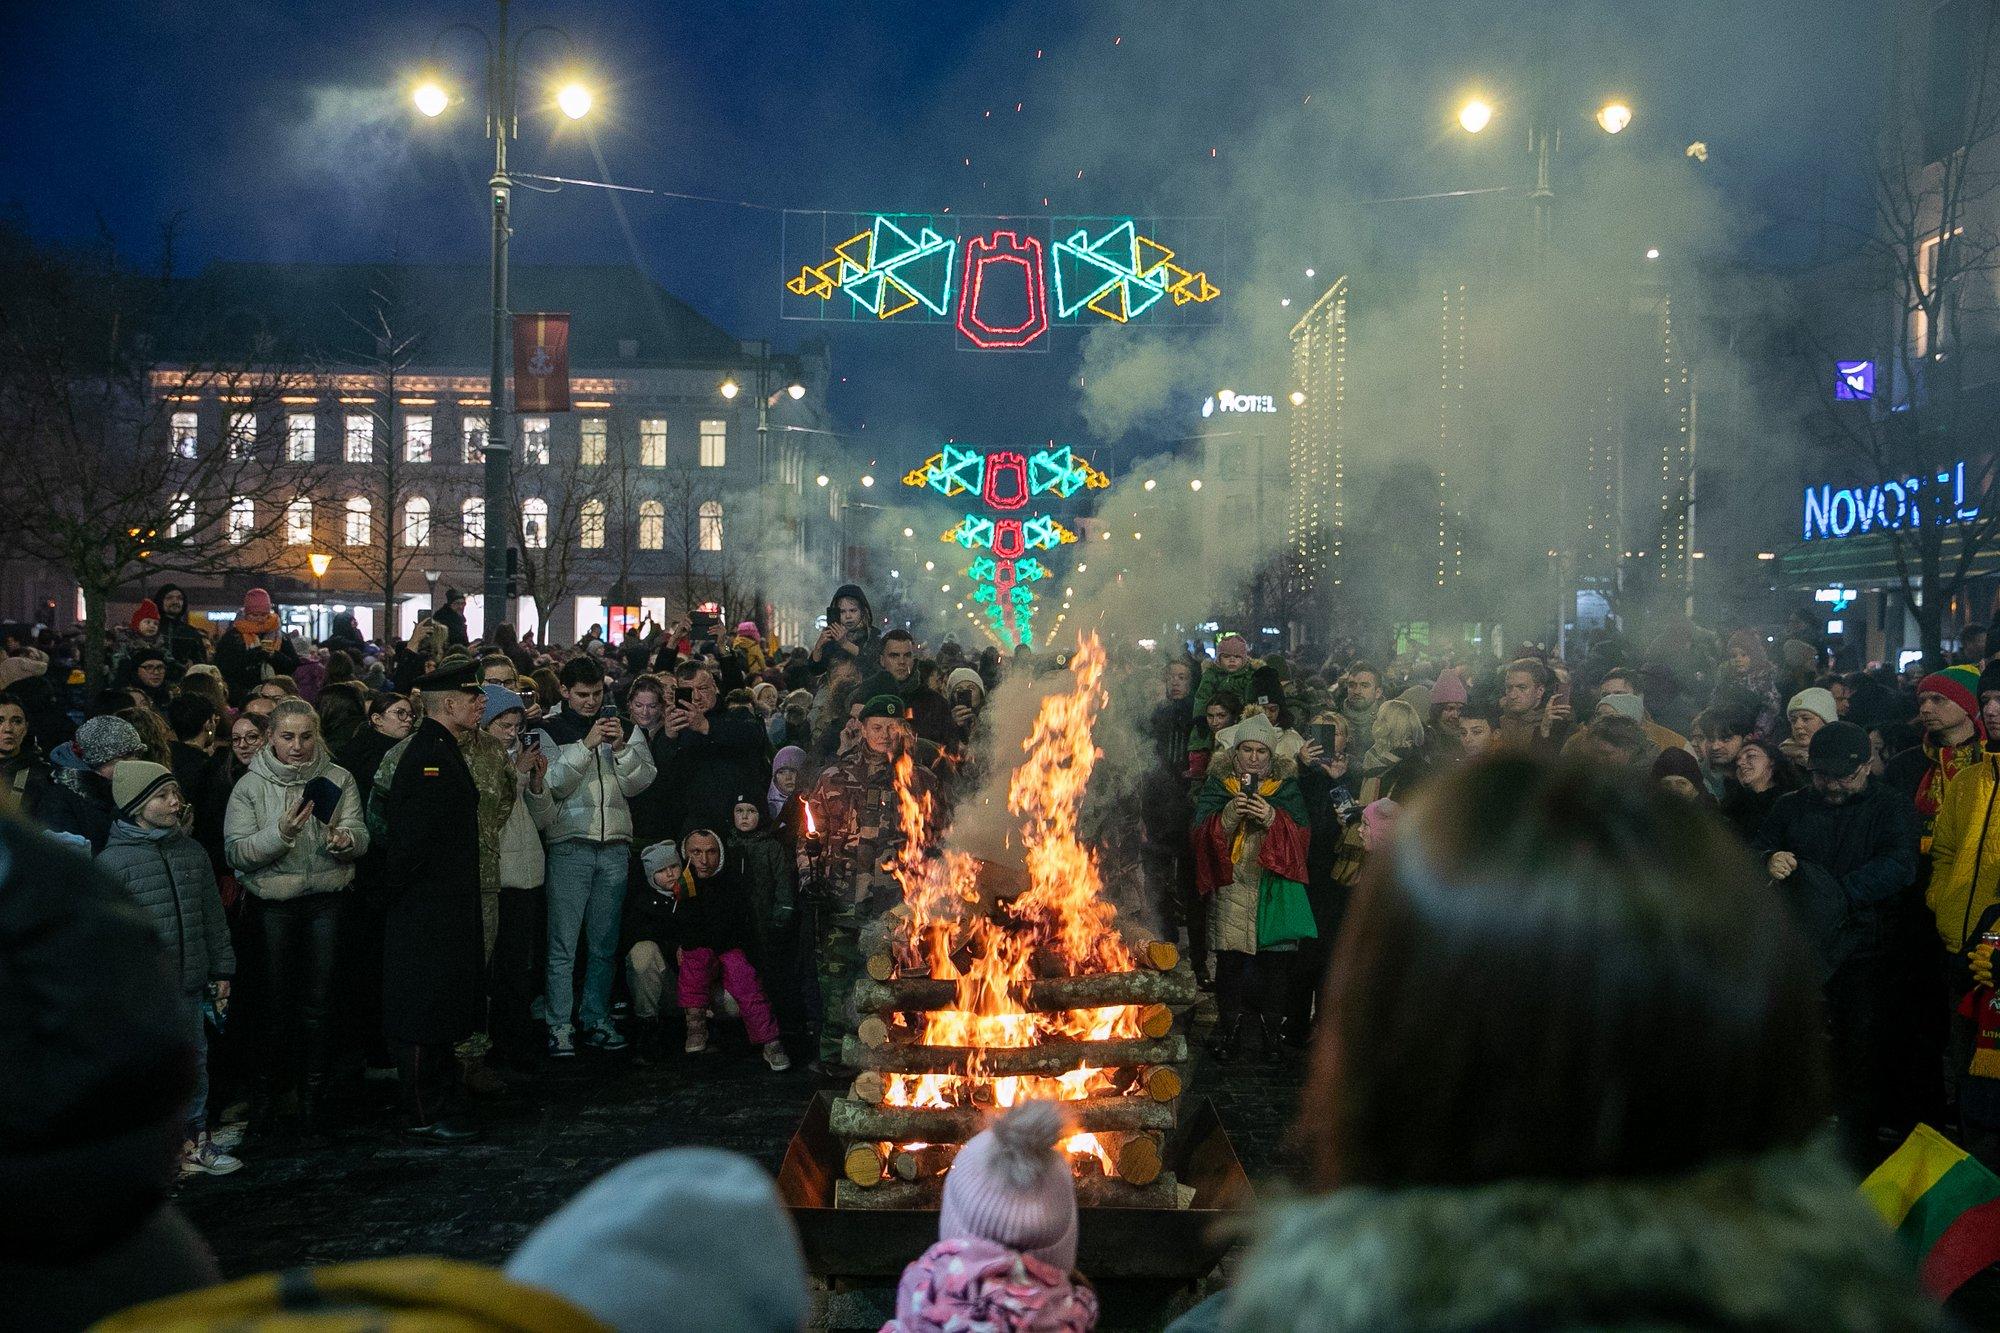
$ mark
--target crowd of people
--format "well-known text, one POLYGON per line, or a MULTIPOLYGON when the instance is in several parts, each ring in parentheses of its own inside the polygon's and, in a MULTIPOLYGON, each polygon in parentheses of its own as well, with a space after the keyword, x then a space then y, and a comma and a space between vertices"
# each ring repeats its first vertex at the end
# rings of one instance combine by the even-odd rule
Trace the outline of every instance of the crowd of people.
MULTIPOLYGON (((1621 1249, 1592 1281, 1643 1308, 1724 1310, 1737 1327, 1932 1327, 1811 1142, 1831 1111, 1847 1169, 1867 1170, 1923 1119, 2000 1163, 2000 1025, 1990 955, 2000 936, 2000 745, 2000 667, 1968 633, 1964 660, 1930 671, 1840 670, 1808 632, 1707 634, 1682 621, 1641 645, 1607 632, 1558 653, 1464 644, 1286 653, 1233 634, 1171 652, 1112 642, 1104 723, 1143 740, 1116 809, 1085 813, 1108 876, 1139 887, 1121 908, 1182 943, 1216 1011, 1207 1049, 1217 1061, 1307 1059, 1300 1129, 1316 1196, 1276 1212, 1234 1289, 1188 1327, 1363 1327, 1543 1314, 1578 1296, 1549 1248, 1615 1214, 1645 1218, 1650 1242, 1697 1259, 1670 1276, 1621 1249), (1550 1290, 1391 1290, 1401 1273, 1451 1249, 1541 1272, 1550 1290), (1343 1323, 1308 1319, 1338 1282, 1378 1287, 1343 1323), (1808 1213, 1831 1239, 1810 1253, 1781 1238, 1808 1213)), ((868 931, 898 902, 899 781, 950 809, 998 765, 986 701, 1009 682, 1061 684, 1065 654, 927 645, 880 621, 859 586, 838 587, 812 643, 790 646, 703 615, 552 648, 499 628, 471 642, 456 593, 405 640, 370 644, 344 616, 320 644, 285 635, 261 590, 211 636, 170 584, 138 607, 103 691, 78 690, 74 644, 47 634, 0 657, 0 790, 42 832, 86 852, 167 946, 174 997, 156 1039, 192 1056, 172 1126, 180 1178, 235 1171, 258 1134, 340 1135, 351 1088, 371 1076, 397 1079, 402 1132, 444 1146, 478 1138, 477 1098, 534 1083, 550 1061, 744 1052, 783 1072, 798 1057, 836 1081, 868 931)), ((963 1309, 1014 1310, 993 1327, 1089 1328, 1096 1302, 1074 1275, 1076 1202, 1053 1146, 1061 1123, 1036 1112, 1003 1120, 949 1174, 939 1245, 904 1277, 897 1327, 942 1328, 963 1309)), ((590 1264, 573 1260, 533 1278, 594 1310, 590 1264)), ((775 1296, 757 1327, 797 1327, 775 1296)))

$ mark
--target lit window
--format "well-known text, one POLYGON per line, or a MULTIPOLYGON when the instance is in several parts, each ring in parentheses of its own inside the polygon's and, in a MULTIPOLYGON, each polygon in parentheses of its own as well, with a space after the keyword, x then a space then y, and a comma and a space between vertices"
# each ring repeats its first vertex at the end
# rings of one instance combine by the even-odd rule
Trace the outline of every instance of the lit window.
POLYGON ((719 419, 705 419, 699 422, 699 462, 702 467, 722 467, 726 465, 727 421, 719 419))
POLYGON ((372 541, 372 505, 370 500, 364 497, 357 496, 347 499, 345 506, 345 543, 350 546, 366 546, 372 541))
POLYGON ((485 518, 483 498, 475 496, 466 499, 461 506, 462 545, 469 548, 483 547, 485 543, 485 518))
POLYGON ((699 530, 699 548, 704 551, 721 551, 723 544, 723 504, 717 500, 709 500, 701 503, 698 510, 699 530))
POLYGON ((606 418, 591 417, 580 420, 579 464, 586 466, 598 466, 606 463, 608 432, 606 418))
POLYGON ((192 532, 195 526, 194 509, 190 496, 185 493, 177 493, 172 499, 169 509, 169 521, 167 532, 168 537, 182 537, 192 532))
POLYGON ((521 446, 522 462, 526 464, 545 465, 549 462, 548 436, 549 432, 549 419, 545 417, 523 417, 521 421, 521 446))
POLYGON ((596 550, 604 548, 606 535, 606 511, 602 501, 590 498, 583 505, 580 512, 580 545, 583 549, 596 550))
POLYGON ((286 543, 291 545, 310 544, 313 539, 313 525, 312 502, 309 498, 299 497, 288 503, 285 518, 286 543))
POLYGON ((403 545, 407 547, 429 547, 431 540, 431 506, 427 497, 415 496, 406 502, 403 535, 403 545))
POLYGON ((406 416, 404 424, 404 459, 410 463, 430 463, 432 459, 433 431, 433 418, 428 415, 406 416))
POLYGON ((468 415, 462 421, 463 461, 468 464, 478 464, 483 462, 487 430, 486 417, 468 415))
POLYGON ((293 462, 313 462, 316 455, 316 419, 311 413, 294 413, 287 416, 287 460, 293 462))
MULTIPOLYGON (((1918 293, 1911 312, 1911 341, 1914 355, 1921 358, 1930 356, 1941 348, 1949 329, 1931 329, 1929 306, 1932 302, 1931 293, 1938 287, 1942 267, 1950 252, 1942 243, 1946 238, 1934 234, 1920 240, 1918 262, 1918 293)), ((1940 315, 1948 315, 1946 308, 1952 298, 1948 295, 1937 302, 1940 315)), ((1962 234, 1963 226, 1953 228, 1951 236, 1956 237, 1962 234)), ((1945 274, 1947 282, 1954 275, 1945 274)))
POLYGON ((171 425, 171 439, 173 451, 182 458, 194 458, 196 454, 198 427, 198 414, 192 411, 177 411, 172 414, 171 425))
POLYGON ((522 503, 522 532, 524 549, 547 549, 548 508, 546 500, 539 498, 527 498, 522 503))
POLYGON ((233 412, 228 419, 228 437, 229 455, 232 460, 246 458, 255 448, 257 433, 256 415, 251 412, 233 412))
POLYGON ((371 415, 364 413, 346 415, 344 426, 344 458, 347 463, 370 463, 373 458, 374 421, 371 415))
POLYGON ((661 550, 664 546, 664 507, 658 500, 644 500, 639 507, 638 540, 640 548, 646 550, 661 550))
POLYGON ((231 502, 227 522, 227 535, 230 545, 239 545, 247 540, 255 524, 254 502, 249 497, 235 497, 231 502))
POLYGON ((640 423, 640 465, 646 467, 661 468, 666 466, 667 452, 667 422, 663 419, 643 419, 640 423))

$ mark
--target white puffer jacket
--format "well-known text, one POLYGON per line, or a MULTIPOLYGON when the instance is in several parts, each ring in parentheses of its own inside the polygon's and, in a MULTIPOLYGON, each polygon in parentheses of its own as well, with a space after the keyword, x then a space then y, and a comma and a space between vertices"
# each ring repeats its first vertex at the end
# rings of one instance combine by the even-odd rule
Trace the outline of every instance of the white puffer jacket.
POLYGON ((311 762, 300 765, 279 765, 268 749, 259 751, 232 792, 224 819, 225 855, 246 889, 259 898, 276 901, 346 889, 354 877, 354 864, 366 851, 370 842, 356 785, 350 773, 330 760, 321 741, 311 762), (287 840, 281 828, 282 817, 300 801, 305 785, 322 776, 341 788, 331 826, 310 818, 296 836, 287 840), (332 826, 347 830, 353 844, 338 854, 327 849, 327 838, 332 826))
POLYGON ((609 745, 589 746, 576 739, 563 744, 561 735, 583 730, 581 720, 557 715, 541 734, 543 749, 551 755, 545 781, 556 808, 543 828, 549 844, 574 839, 600 843, 629 842, 633 833, 628 798, 645 790, 656 778, 656 769, 647 745, 627 743, 614 750, 609 745))

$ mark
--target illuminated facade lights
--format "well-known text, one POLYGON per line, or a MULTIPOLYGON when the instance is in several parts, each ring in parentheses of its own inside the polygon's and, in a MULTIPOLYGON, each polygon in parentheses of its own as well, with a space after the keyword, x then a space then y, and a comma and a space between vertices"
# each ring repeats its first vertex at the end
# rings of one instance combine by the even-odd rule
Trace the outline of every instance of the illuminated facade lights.
POLYGON ((1287 501, 1288 577, 1300 592, 1310 592, 1323 581, 1340 586, 1345 507, 1344 454, 1348 422, 1345 407, 1348 279, 1342 275, 1291 328, 1293 410, 1288 445, 1291 485, 1287 501))

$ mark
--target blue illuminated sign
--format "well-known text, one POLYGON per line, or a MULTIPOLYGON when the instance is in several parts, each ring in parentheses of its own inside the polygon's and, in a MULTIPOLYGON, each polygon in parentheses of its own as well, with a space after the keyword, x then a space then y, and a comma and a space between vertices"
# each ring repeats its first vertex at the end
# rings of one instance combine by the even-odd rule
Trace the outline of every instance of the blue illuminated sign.
POLYGON ((1803 538, 1807 540, 1844 538, 1880 530, 1894 530, 1967 521, 1979 517, 1980 508, 1966 504, 1966 464, 1962 460, 1935 474, 1933 480, 1914 476, 1863 487, 1840 488, 1828 485, 1805 488, 1803 508, 1803 538))
POLYGON ((1836 361, 1837 377, 1834 396, 1837 400, 1870 400, 1874 397, 1875 381, 1875 366, 1871 360, 1836 361))

